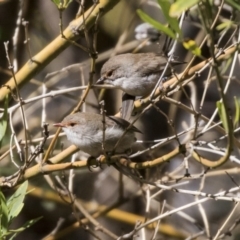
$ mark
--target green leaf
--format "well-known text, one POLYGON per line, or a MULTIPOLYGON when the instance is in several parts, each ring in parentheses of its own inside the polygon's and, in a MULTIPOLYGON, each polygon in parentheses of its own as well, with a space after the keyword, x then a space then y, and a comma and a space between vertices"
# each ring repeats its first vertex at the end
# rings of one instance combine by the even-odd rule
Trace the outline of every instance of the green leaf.
POLYGON ((227 120, 226 110, 224 104, 222 102, 218 101, 216 104, 218 109, 218 113, 222 122, 223 126, 227 133, 229 132, 229 128, 227 122, 226 118, 227 120))
POLYGON ((215 28, 219 31, 230 28, 233 24, 233 21, 227 20, 224 21, 215 28))
POLYGON ((141 19, 145 22, 149 23, 150 24, 155 28, 161 32, 165 33, 165 34, 174 39, 176 39, 176 34, 169 28, 155 20, 141 10, 139 9, 138 8, 137 13, 141 19))
POLYGON ((235 108, 235 115, 234 122, 234 126, 237 126, 238 122, 239 124, 240 116, 240 98, 236 98, 236 96, 234 96, 235 108))
POLYGON ((0 118, 0 143, 1 141, 5 135, 7 129, 7 125, 8 111, 7 112, 8 108, 8 94, 5 99, 4 106, 4 111, 1 117, 0 118))
POLYGON ((180 15, 185 11, 187 10, 199 2, 201 0, 177 0, 176 2, 171 5, 169 13, 171 15, 169 16, 176 17, 180 15))
POLYGON ((201 57, 201 49, 199 48, 194 40, 189 39, 184 41, 183 42, 183 46, 188 50, 189 50, 195 55, 199 57, 201 57))
POLYGON ((16 229, 12 230, 9 230, 9 231, 11 234, 14 233, 9 240, 13 239, 17 234, 21 232, 30 227, 42 218, 43 217, 38 217, 38 218, 27 221, 21 228, 16 229))
POLYGON ((0 190, 0 238, 1 240, 3 235, 7 233, 9 224, 8 217, 8 210, 5 197, 4 196, 2 192, 0 190))
POLYGON ((178 33, 180 37, 182 35, 181 31, 179 27, 178 19, 175 17, 171 17, 169 14, 170 9, 171 5, 172 4, 168 1, 170 0, 158 0, 158 4, 159 4, 166 19, 171 28, 177 33, 178 33))
POLYGON ((56 5, 59 10, 65 10, 69 5, 72 1, 73 0, 50 0, 56 5))
POLYGON ((25 197, 28 185, 28 181, 25 181, 24 183, 20 185, 20 186, 12 196, 8 199, 7 204, 9 212, 8 219, 9 223, 10 222, 19 214, 22 209, 24 205, 23 201, 25 197))
POLYGON ((14 233, 19 233, 30 227, 42 218, 43 217, 39 217, 28 221, 21 227, 17 229, 13 229, 9 230, 9 232, 14 233))
POLYGON ((238 0, 238 4, 236 1, 232 0, 226 0, 227 3, 237 10, 240 11, 240 5, 238 0))

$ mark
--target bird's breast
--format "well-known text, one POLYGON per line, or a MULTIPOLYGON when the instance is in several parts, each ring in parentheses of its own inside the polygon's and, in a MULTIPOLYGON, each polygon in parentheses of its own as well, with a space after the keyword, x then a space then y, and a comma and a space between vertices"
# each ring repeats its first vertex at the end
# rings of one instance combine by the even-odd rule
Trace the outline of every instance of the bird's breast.
POLYGON ((135 96, 146 96, 150 94, 153 89, 159 78, 158 75, 151 74, 153 75, 138 77, 140 76, 131 77, 122 82, 121 87, 122 90, 130 95, 135 96))

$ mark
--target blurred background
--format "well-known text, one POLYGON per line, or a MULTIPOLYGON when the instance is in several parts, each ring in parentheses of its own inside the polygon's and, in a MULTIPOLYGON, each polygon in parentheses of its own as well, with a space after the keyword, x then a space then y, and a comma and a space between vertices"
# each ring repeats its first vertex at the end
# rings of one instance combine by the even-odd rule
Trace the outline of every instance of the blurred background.
MULTIPOLYGON (((103 166, 92 171, 85 169, 58 171, 49 174, 52 183, 42 174, 29 180, 29 188, 34 190, 26 195, 22 212, 12 224, 11 228, 21 227, 26 221, 42 216, 42 219, 18 235, 15 239, 107 239, 116 239, 99 231, 91 224, 84 224, 80 227, 72 226, 83 217, 74 205, 64 202, 54 186, 68 186, 72 183, 71 191, 75 199, 80 199, 92 215, 99 206, 114 206, 123 212, 110 215, 98 217, 97 221, 110 231, 119 236, 133 231, 135 223, 130 221, 130 213, 150 220, 160 214, 161 209, 166 212, 196 201, 201 196, 176 192, 172 189, 165 191, 150 185, 139 182, 121 174, 112 166, 103 166), (55 237, 45 237, 53 231, 61 233, 55 237), (162 191, 149 201, 148 193, 152 196, 160 190, 162 191)), ((25 40, 25 29, 21 23, 17 28, 17 18, 28 22, 29 47, 32 56, 38 53, 60 34, 59 25, 60 21, 58 9, 52 1, 4 0, 0 2, 0 64, 0 85, 4 84, 12 77, 6 57, 4 42, 9 41, 9 56, 15 60, 16 68, 20 69, 30 59, 25 40), (17 40, 15 46, 12 42, 18 28, 17 40)), ((160 54, 169 52, 172 48, 172 44, 166 49, 165 45, 168 38, 154 29, 145 26, 135 10, 140 9, 164 25, 166 21, 156 1, 133 1, 122 0, 111 10, 99 19, 97 30, 97 49, 98 55, 94 77, 94 83, 99 77, 102 64, 116 54, 131 52, 154 52, 160 54)), ((180 154, 170 160, 153 168, 139 171, 143 178, 150 182, 157 182, 171 187, 179 183, 179 189, 213 194, 236 187, 239 170, 238 163, 230 160, 215 170, 211 170, 184 154, 180 154), (188 162, 190 176, 186 177, 186 158, 188 162), (226 171, 233 177, 234 181, 227 175, 226 171)), ((217 201, 213 199, 200 205, 196 205, 161 219, 162 230, 153 238, 154 229, 145 229, 147 232, 137 232, 135 236, 128 239, 208 239, 216 234, 233 209, 235 202, 227 200, 217 201)), ((29 82, 20 88, 20 94, 24 101, 48 92, 88 85, 91 59, 88 53, 76 46, 71 45, 62 52, 41 71, 36 74, 29 82)), ((144 133, 136 135, 139 141, 133 149, 133 153, 147 148, 154 144, 152 141, 167 138, 186 130, 186 135, 178 137, 181 144, 190 142, 193 131, 187 130, 198 124, 198 132, 205 126, 206 122, 194 119, 194 115, 180 107, 162 99, 156 105, 162 112, 150 107, 137 121, 135 125, 144 133)), ((42 122, 48 122, 50 134, 56 133, 52 124, 60 121, 71 112, 80 100, 83 90, 77 90, 32 102, 23 106, 27 121, 29 139, 33 140, 42 137, 42 122)), ((216 103, 220 98, 215 74, 206 69, 195 75, 194 80, 169 96, 210 119, 216 108, 216 103)), ((99 101, 104 99, 107 115, 114 115, 120 111, 122 91, 118 90, 107 90, 91 89, 81 110, 100 113, 99 101)), ((181 28, 184 39, 193 39, 199 47, 207 33, 202 24, 204 16, 199 15, 201 3, 185 14, 181 28)), ((175 140, 131 159, 135 162, 151 161, 168 153, 179 146, 179 141, 175 140)), ((236 41, 238 32, 236 24, 224 31, 213 30, 214 43, 224 50, 236 41)), ((239 60, 237 59, 226 95, 231 113, 235 113, 233 96, 239 97, 239 60)), ((63 30, 76 18, 80 2, 84 3, 84 9, 91 7, 94 1, 72 1, 62 15, 63 30)), ((210 129, 196 140, 202 143, 214 143, 220 151, 225 152, 227 140, 219 140, 223 135, 214 129, 210 129)), ((237 207, 221 233, 225 239, 239 239, 239 228, 234 226, 239 217, 237 207)), ((217 20, 219 24, 228 20, 237 21, 239 14, 228 4, 224 4, 217 20)), ((18 140, 24 139, 24 130, 19 108, 12 115, 13 126, 18 140)), ((184 48, 181 43, 177 43, 173 55, 181 61, 188 63, 194 55, 184 48)), ((1 159, 1 176, 8 176, 16 171, 16 167, 12 162, 9 155, 1 159)), ((198 57, 193 61, 192 67, 211 56, 210 44, 207 40, 201 49, 202 58, 198 57)), ((70 145, 65 136, 60 136, 51 156, 55 156, 70 145)), ((227 81, 232 65, 232 57, 219 64, 223 79, 227 81)), ((11 129, 8 128, 2 143, 0 152, 1 156, 10 148, 11 129)), ((209 10, 213 16, 209 21, 213 20, 219 10, 220 2, 214 2, 209 10)), ((80 152, 64 160, 67 162, 76 159, 88 159, 84 153, 80 152)), ((202 151, 204 157, 215 160, 219 158, 217 154, 202 151)), ((187 64, 183 64, 174 69, 175 74, 182 72, 187 64)), ((86 46, 86 38, 82 36, 76 42, 86 46)), ((234 146, 233 156, 239 159, 239 150, 234 146)), ((22 165, 16 151, 14 153, 16 163, 22 165)), ((92 28, 88 33, 91 41, 95 33, 92 28)), ((10 189, 3 193, 9 197, 14 191, 10 189)), ((9 107, 15 106, 16 102, 12 98, 9 103, 9 107)), ((45 151, 50 144, 50 138, 44 147, 45 151)), ((230 197, 238 197, 237 190, 230 197)), ((217 115, 213 120, 220 121, 217 115)), ((33 141, 31 147, 38 145, 33 141)), ((238 139, 238 131, 234 137, 238 139)))

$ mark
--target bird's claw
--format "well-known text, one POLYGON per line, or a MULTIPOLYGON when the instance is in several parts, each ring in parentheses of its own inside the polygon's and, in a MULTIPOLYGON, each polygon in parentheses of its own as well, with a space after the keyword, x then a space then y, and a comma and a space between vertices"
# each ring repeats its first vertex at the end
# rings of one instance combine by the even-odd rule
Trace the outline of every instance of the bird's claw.
POLYGON ((87 160, 87 166, 89 170, 89 171, 93 172, 91 168, 94 168, 92 169, 99 167, 99 165, 101 165, 99 162, 98 158, 97 158, 90 156, 87 160), (94 161, 95 164, 93 164, 94 161))

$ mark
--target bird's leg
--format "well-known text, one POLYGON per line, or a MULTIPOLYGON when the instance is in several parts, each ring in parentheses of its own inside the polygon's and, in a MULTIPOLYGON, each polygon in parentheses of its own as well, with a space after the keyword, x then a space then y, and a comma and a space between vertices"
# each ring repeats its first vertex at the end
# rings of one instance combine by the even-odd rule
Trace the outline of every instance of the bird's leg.
POLYGON ((112 152, 106 152, 105 159, 108 166, 110 166, 112 162, 111 156, 115 154, 112 152))
POLYGON ((126 93, 123 93, 122 98, 122 102, 121 117, 126 120, 129 121, 130 117, 131 119, 133 108, 134 110, 134 106, 135 96, 132 96, 126 93))

